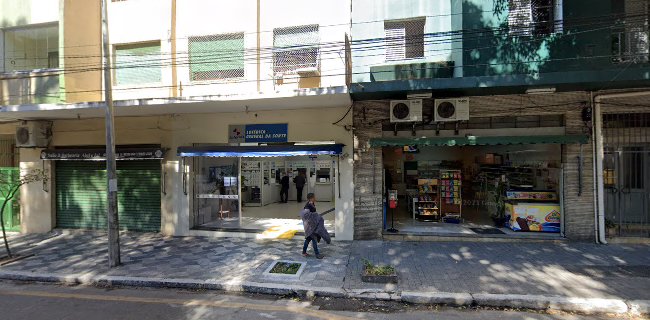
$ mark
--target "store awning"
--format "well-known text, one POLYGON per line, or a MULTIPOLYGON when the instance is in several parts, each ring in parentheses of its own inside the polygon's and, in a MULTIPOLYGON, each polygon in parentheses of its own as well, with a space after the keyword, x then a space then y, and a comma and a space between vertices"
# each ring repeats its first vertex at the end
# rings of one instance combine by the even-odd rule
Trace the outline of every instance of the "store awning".
POLYGON ((371 147, 397 146, 405 146, 409 145, 420 146, 463 146, 486 145, 505 145, 528 144, 587 144, 590 138, 586 135, 541 135, 537 136, 478 136, 456 137, 420 137, 406 138, 404 137, 378 138, 369 139, 371 147))
POLYGON ((337 155, 342 153, 343 144, 323 144, 319 145, 278 145, 256 146, 212 146, 190 147, 178 147, 177 154, 182 157, 272 157, 295 156, 324 155, 337 155))
MULTIPOLYGON (((106 159, 106 149, 103 148, 99 149, 71 148, 69 149, 52 149, 42 150, 40 158, 43 160, 81 160, 100 161, 106 159)), ((157 159, 162 159, 166 150, 162 148, 117 148, 115 154, 116 156, 116 160, 134 160, 157 159)))

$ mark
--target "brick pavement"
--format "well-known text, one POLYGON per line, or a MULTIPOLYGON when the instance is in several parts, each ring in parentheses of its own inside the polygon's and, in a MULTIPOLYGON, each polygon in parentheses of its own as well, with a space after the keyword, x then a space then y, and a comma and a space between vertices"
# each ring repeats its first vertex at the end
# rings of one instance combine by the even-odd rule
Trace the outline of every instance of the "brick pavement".
POLYGON ((247 282, 270 283, 280 286, 292 283, 315 288, 342 288, 349 291, 366 291, 399 292, 403 291, 516 294, 560 296, 595 298, 650 299, 650 245, 599 245, 584 243, 442 243, 428 242, 334 241, 331 245, 321 244, 321 249, 326 256, 324 261, 300 256, 302 239, 261 241, 237 238, 165 237, 155 234, 126 233, 121 236, 123 265, 113 269, 107 268, 106 235, 100 232, 72 232, 61 234, 54 233, 11 237, 14 249, 21 254, 34 253, 34 256, 0 267, 0 271, 28 271, 37 274, 81 274, 151 278, 215 280, 237 283, 247 282), (400 279, 399 285, 364 284, 360 279, 363 258, 379 263, 390 263, 397 267, 400 279), (298 280, 282 280, 262 275, 265 268, 273 261, 278 259, 302 261, 307 263, 305 270, 298 280))

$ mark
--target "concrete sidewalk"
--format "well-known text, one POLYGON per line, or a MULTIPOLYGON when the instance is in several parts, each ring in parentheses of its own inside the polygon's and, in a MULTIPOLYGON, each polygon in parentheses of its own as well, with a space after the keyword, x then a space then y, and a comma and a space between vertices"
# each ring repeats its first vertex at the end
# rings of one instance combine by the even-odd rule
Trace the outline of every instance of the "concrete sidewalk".
POLYGON ((438 303, 531 308, 538 309, 551 308, 582 312, 648 313, 650 295, 650 245, 617 245, 530 243, 437 243, 429 242, 335 241, 331 245, 321 244, 321 250, 327 257, 322 260, 300 255, 302 239, 257 241, 237 238, 165 237, 155 234, 126 233, 121 236, 123 265, 113 269, 107 268, 106 235, 100 232, 54 232, 46 234, 10 237, 13 249, 21 255, 35 255, 0 267, 0 278, 7 279, 98 284, 200 288, 279 294, 292 294, 399 300, 416 303, 438 303), (388 263, 396 266, 399 274, 399 284, 393 285, 362 283, 360 275, 364 258, 376 263, 388 263), (291 280, 262 274, 265 269, 275 260, 288 260, 306 262, 306 267, 300 278, 291 280))

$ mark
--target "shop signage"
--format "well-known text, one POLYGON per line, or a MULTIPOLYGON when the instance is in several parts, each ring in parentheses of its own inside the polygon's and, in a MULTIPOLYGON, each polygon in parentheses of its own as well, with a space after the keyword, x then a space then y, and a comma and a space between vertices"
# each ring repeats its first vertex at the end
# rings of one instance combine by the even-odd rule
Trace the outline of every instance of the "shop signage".
MULTIPOLYGON (((106 153, 105 149, 49 149, 41 152, 41 159, 46 160, 106 160, 106 153)), ((164 150, 160 148, 140 148, 136 149, 120 149, 116 150, 116 159, 119 160, 154 159, 162 159, 164 154, 164 150)))
POLYGON ((279 142, 288 142, 288 124, 284 123, 285 124, 257 124, 235 125, 229 125, 229 143, 256 143, 279 142))

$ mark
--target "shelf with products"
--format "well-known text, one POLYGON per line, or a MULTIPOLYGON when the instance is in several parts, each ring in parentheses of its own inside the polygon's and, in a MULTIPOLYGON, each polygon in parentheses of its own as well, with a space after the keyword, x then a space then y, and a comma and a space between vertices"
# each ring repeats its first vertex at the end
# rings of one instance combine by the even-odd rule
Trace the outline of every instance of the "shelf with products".
POLYGON ((439 194, 438 187, 439 180, 436 178, 429 179, 417 179, 418 187, 418 193, 417 198, 414 199, 413 212, 413 218, 425 221, 436 221, 440 219, 439 213, 438 202, 439 194))
POLYGON ((462 211, 462 172, 459 170, 440 170, 440 181, 439 185, 440 199, 440 214, 443 220, 447 220, 455 222, 460 222, 462 211))

